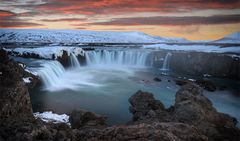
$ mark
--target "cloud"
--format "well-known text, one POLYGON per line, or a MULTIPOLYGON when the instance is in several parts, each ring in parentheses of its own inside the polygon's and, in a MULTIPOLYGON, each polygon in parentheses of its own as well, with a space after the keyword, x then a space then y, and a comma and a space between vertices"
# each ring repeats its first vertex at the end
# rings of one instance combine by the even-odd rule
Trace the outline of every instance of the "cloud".
MULTIPOLYGON (((81 1, 73 0, 21 0, 23 1, 15 0, 11 1, 7 0, 1 0, 0 9, 4 9, 7 11, 1 10, 0 11, 0 15, 1 19, 0 24, 1 27, 8 27, 8 23, 12 27, 17 26, 21 27, 36 26, 40 26, 40 24, 36 23, 40 21, 45 22, 76 22, 76 25, 80 20, 85 22, 80 26, 88 26, 86 23, 89 22, 89 25, 119 25, 123 26, 128 25, 179 25, 202 24, 214 24, 235 23, 239 23, 239 15, 219 15, 208 17, 204 17, 205 12, 202 17, 191 16, 187 17, 169 17, 163 16, 147 17, 120 18, 115 17, 123 17, 127 15, 137 16, 133 14, 141 14, 145 16, 143 13, 168 13, 178 14, 182 12, 190 13, 194 11, 210 9, 215 10, 221 10, 225 9, 229 10, 236 9, 240 9, 240 4, 239 0, 194 0, 190 1, 174 0, 136 0, 138 1, 130 0, 79 0, 81 1), (90 20, 95 18, 93 17, 98 17, 99 15, 105 19, 110 19, 112 20, 103 22, 97 19, 94 23, 90 20), (79 17, 81 15, 80 17, 88 17, 86 18, 72 18, 75 17, 79 17), (60 17, 70 17, 68 18, 58 18, 60 17), (11 11, 8 11, 5 9, 11 9, 11 11), (47 18, 49 17, 55 18, 53 19, 47 18)), ((208 14, 213 14, 209 12, 208 14)))
POLYGON ((161 12, 165 13, 178 12, 188 12, 196 10, 211 9, 238 9, 240 6, 239 0, 210 0, 212 1, 204 0, 185 1, 177 0, 140 0, 136 1, 130 0, 85 0, 78 1, 74 0, 51 0, 43 4, 35 5, 35 8, 40 10, 51 11, 55 13, 72 14, 97 15, 95 14, 118 14, 131 12, 161 12))
POLYGON ((125 26, 144 25, 188 25, 192 25, 211 24, 223 24, 236 23, 240 23, 240 15, 216 15, 212 16, 206 17, 197 16, 177 17, 156 16, 152 17, 144 17, 124 18, 117 18, 110 20, 112 21, 100 22, 96 22, 90 23, 88 24, 95 25, 108 25, 125 26))
POLYGON ((61 18, 57 19, 43 19, 40 21, 47 22, 74 22, 85 21, 88 19, 86 18, 61 18))
POLYGON ((33 23, 34 22, 29 22, 26 20, 20 19, 18 16, 18 14, 8 11, 0 10, 0 26, 1 28, 5 28, 8 27, 6 28, 21 27, 27 27, 42 26, 41 24, 33 23))

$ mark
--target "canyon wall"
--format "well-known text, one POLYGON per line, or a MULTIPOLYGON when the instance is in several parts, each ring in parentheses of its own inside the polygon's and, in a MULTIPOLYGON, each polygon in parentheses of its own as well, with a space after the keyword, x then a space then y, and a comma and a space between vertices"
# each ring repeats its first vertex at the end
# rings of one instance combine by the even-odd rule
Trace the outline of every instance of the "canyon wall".
POLYGON ((223 54, 217 53, 208 53, 196 52, 174 51, 169 51, 163 50, 165 51, 158 51, 154 52, 154 59, 153 66, 156 67, 161 68, 163 61, 164 60, 160 58, 165 58, 166 54, 169 52, 171 53, 171 57, 169 59, 169 64, 170 70, 176 73, 199 76, 210 75, 214 77, 218 77, 236 79, 240 80, 240 59, 238 56, 234 55, 223 54))

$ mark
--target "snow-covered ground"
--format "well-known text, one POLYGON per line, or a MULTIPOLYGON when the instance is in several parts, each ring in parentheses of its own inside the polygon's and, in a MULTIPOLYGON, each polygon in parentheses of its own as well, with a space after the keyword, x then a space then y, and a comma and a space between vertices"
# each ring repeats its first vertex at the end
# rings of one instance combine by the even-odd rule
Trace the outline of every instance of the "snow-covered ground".
POLYGON ((37 118, 39 118, 46 122, 61 123, 65 123, 69 125, 70 125, 69 120, 69 116, 65 114, 60 114, 62 115, 54 113, 51 111, 45 111, 47 112, 40 113, 38 112, 34 113, 34 117, 37 118))
POLYGON ((25 77, 27 78, 23 78, 23 81, 26 83, 31 83, 31 80, 29 80, 33 78, 31 77, 25 77))
POLYGON ((219 53, 240 53, 240 45, 239 47, 235 46, 237 47, 222 47, 222 48, 218 46, 210 45, 176 45, 160 44, 155 44, 153 45, 144 45, 143 48, 148 49, 157 49, 155 50, 161 49, 174 50, 189 51, 204 52, 208 52, 208 53, 212 52, 219 53))
POLYGON ((52 59, 53 54, 54 55, 56 60, 57 57, 61 57, 63 55, 63 51, 66 51, 69 56, 71 52, 72 53, 76 55, 76 56, 79 55, 84 56, 84 50, 78 47, 68 47, 56 46, 52 46, 50 47, 46 47, 30 48, 19 48, 9 49, 5 49, 6 51, 11 52, 15 52, 19 53, 19 55, 27 54, 28 53, 32 53, 37 54, 42 58, 48 59, 52 59))
POLYGON ((71 44, 73 43, 81 45, 83 43, 183 43, 196 42, 194 43, 204 42, 224 44, 233 43, 240 43, 240 32, 233 33, 223 38, 213 41, 190 41, 186 39, 182 38, 168 37, 154 36, 148 35, 142 32, 132 31, 134 32, 126 32, 106 31, 102 31, 80 30, 74 30, 40 29, 0 29, 0 43, 30 43, 34 44, 35 43, 44 43, 59 44, 57 43, 71 44))
POLYGON ((123 32, 105 31, 101 31, 79 30, 60 30, 38 29, 0 29, 0 43, 7 43, 5 42, 12 43, 30 42, 37 43, 157 43, 160 41, 151 36, 141 32, 123 32))

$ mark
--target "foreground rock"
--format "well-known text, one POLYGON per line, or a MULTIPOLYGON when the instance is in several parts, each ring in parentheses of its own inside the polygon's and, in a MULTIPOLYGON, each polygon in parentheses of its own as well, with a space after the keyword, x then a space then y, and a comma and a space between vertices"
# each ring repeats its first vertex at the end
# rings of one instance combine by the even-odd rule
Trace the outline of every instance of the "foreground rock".
POLYGON ((0 50, 0 119, 7 118, 12 118, 17 117, 28 120, 33 118, 32 113, 32 109, 28 92, 28 89, 22 79, 24 76, 24 69, 17 63, 10 60, 9 59, 4 50, 0 50))
POLYGON ((161 122, 165 122, 184 123, 190 125, 192 125, 198 129, 202 134, 206 136, 211 140, 240 140, 240 130, 236 127, 237 119, 233 118, 226 114, 218 113, 212 105, 211 101, 206 98, 203 94, 202 89, 198 86, 194 84, 189 84, 185 85, 177 92, 174 106, 170 107, 171 108, 166 109, 162 106, 151 106, 154 105, 162 105, 162 103, 154 99, 152 94, 147 93, 139 91, 129 99, 131 104, 130 108, 130 112, 134 114, 133 121, 134 119, 134 124, 142 123, 142 122, 146 123, 150 123, 156 121, 161 122))
POLYGON ((82 110, 74 110, 71 114, 69 120, 71 124, 72 128, 76 128, 78 129, 82 127, 91 127, 91 126, 95 127, 100 126, 107 125, 106 122, 106 120, 107 118, 96 114, 88 111, 82 110))

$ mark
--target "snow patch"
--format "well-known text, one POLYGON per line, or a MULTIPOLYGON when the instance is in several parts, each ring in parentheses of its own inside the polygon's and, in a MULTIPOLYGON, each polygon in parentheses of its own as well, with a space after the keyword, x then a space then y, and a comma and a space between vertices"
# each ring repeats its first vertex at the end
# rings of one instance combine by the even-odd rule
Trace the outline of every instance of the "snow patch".
POLYGON ((77 56, 79 55, 84 56, 85 53, 83 49, 78 47, 66 47, 56 46, 52 46, 50 47, 46 47, 30 48, 20 48, 8 49, 4 49, 8 52, 16 52, 20 55, 29 54, 35 54, 39 55, 39 57, 47 59, 56 59, 59 57, 61 57, 63 55, 63 51, 66 51, 68 54, 69 57, 71 53, 75 54, 77 56), (54 55, 54 58, 53 57, 54 55))
POLYGON ((25 77, 27 78, 23 78, 23 81, 26 83, 31 83, 31 81, 32 77, 25 77))
POLYGON ((156 50, 160 49, 173 50, 190 51, 202 52, 206 52, 211 53, 209 52, 222 53, 230 52, 233 53, 240 53, 240 46, 232 47, 226 47, 222 48, 218 46, 210 45, 176 45, 160 44, 155 44, 153 45, 144 45, 143 48, 148 49, 156 49, 156 50))
POLYGON ((69 125, 70 125, 69 120, 69 116, 65 114, 60 114, 62 115, 54 113, 51 111, 45 111, 47 112, 40 113, 38 112, 34 113, 34 117, 36 118, 40 118, 42 120, 46 122, 61 123, 65 123, 69 125))

